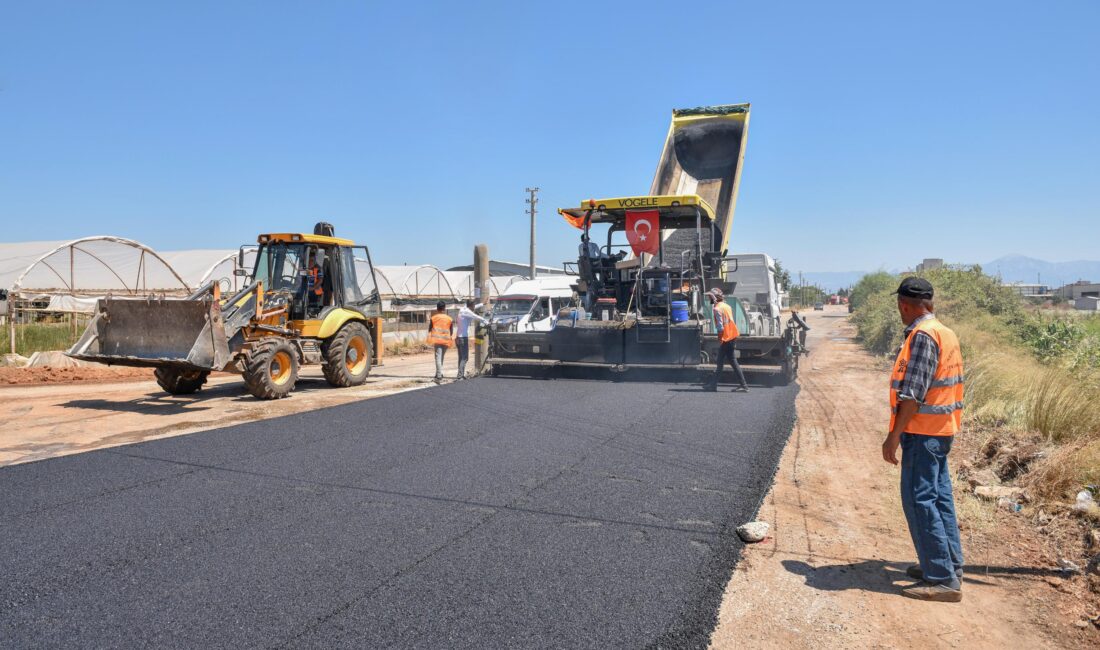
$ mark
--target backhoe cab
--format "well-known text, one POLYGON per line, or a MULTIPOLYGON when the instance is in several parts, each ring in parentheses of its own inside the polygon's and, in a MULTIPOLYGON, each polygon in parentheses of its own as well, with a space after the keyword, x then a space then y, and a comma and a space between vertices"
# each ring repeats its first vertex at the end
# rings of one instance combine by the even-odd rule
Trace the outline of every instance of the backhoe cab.
POLYGON ((293 390, 301 365, 319 363, 329 384, 344 387, 363 384, 381 349, 381 305, 368 249, 334 236, 331 225, 318 223, 313 234, 285 233, 259 235, 256 262, 247 287, 224 300, 216 281, 208 283, 185 300, 109 298, 99 300, 97 313, 69 355, 76 358, 110 364, 154 367, 158 383, 171 394, 188 394, 199 390, 213 369, 241 373, 250 392, 260 399, 284 398, 293 390))

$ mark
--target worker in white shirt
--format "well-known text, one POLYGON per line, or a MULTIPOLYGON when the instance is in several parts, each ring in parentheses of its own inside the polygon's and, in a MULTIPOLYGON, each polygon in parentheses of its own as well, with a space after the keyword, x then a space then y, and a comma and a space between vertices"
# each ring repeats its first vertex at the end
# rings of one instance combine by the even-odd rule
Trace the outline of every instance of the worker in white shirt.
POLYGON ((474 300, 467 300, 465 306, 459 311, 457 323, 456 344, 458 355, 458 365, 457 380, 462 380, 466 378, 465 369, 469 356, 469 339, 471 335, 470 329, 475 321, 484 324, 488 324, 489 320, 477 314, 476 310, 483 305, 475 304, 474 300))

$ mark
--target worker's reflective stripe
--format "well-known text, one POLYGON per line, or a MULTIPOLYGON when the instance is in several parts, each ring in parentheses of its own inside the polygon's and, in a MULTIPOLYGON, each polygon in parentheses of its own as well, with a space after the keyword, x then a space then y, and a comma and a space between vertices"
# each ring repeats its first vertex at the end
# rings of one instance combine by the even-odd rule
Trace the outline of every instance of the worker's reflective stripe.
MULTIPOLYGON (((952 404, 944 405, 935 405, 921 404, 918 408, 917 414, 924 414, 937 415, 950 414, 957 410, 962 410, 964 407, 964 401, 959 401, 952 404)), ((896 414, 898 410, 898 405, 892 407, 891 411, 896 414)), ((902 400, 906 402, 911 400, 902 400)))
POLYGON ((939 415, 951 414, 955 411, 964 409, 964 401, 959 401, 952 404, 944 405, 934 405, 924 404, 920 405, 917 412, 920 414, 939 415))
MULTIPOLYGON (((958 375, 956 376, 948 377, 932 381, 929 385, 929 388, 937 388, 953 386, 964 382, 964 375, 958 375)), ((891 380, 890 387, 895 390, 900 389, 902 382, 900 379, 891 380)))
POLYGON ((964 379, 964 375, 957 375, 955 376, 947 377, 935 380, 930 384, 930 388, 947 387, 963 383, 964 379))

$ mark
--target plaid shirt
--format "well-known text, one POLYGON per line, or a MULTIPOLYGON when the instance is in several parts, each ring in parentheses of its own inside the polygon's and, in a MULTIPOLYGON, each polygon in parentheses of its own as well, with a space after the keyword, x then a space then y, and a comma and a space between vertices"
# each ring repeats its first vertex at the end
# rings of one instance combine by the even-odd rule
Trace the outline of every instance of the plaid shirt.
MULTIPOLYGON (((938 366, 939 354, 939 349, 934 339, 929 335, 923 332, 918 332, 912 338, 910 345, 910 358, 898 390, 898 400, 913 400, 923 404, 928 389, 934 377, 938 366)), ((934 317, 931 313, 918 318, 905 329, 903 337, 908 338, 910 334, 919 323, 934 317)))

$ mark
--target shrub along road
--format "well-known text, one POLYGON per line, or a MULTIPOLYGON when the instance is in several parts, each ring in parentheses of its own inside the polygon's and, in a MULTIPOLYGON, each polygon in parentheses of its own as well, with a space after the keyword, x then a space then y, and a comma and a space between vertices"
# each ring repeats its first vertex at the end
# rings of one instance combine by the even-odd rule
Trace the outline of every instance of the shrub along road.
POLYGON ((752 517, 769 484, 792 426, 797 388, 756 388, 749 394, 701 393, 696 385, 486 378, 187 435, 3 468, 0 474, 0 636, 9 646, 218 646, 621 647, 706 645, 724 587, 741 548, 733 528, 752 517))

